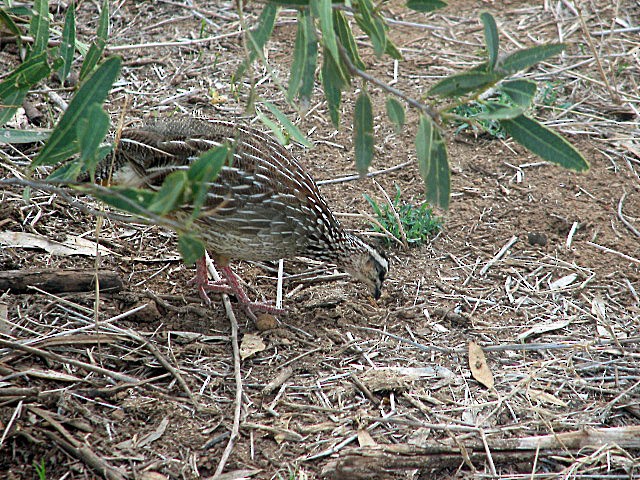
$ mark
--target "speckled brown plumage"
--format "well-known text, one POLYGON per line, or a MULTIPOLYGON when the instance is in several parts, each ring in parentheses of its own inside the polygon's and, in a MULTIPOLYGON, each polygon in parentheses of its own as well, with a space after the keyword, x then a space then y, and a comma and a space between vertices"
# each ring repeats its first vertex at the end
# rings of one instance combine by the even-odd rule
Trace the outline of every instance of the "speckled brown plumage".
MULTIPOLYGON (((269 136, 256 129, 225 121, 208 121, 190 118, 146 122, 142 127, 123 130, 113 172, 114 183, 132 186, 158 186, 169 172, 186 167, 202 152, 225 143, 232 145, 234 155, 230 165, 225 165, 216 180, 210 184, 203 212, 197 222, 208 249, 219 264, 226 265, 229 259, 237 259, 259 261, 301 256, 334 263, 367 285, 375 298, 379 297, 382 284, 388 269, 388 262, 378 251, 356 236, 344 230, 332 213, 313 180, 286 149, 269 136)), ((106 176, 106 165, 97 170, 97 176, 106 176)), ((209 289, 220 290, 219 284, 209 289)))

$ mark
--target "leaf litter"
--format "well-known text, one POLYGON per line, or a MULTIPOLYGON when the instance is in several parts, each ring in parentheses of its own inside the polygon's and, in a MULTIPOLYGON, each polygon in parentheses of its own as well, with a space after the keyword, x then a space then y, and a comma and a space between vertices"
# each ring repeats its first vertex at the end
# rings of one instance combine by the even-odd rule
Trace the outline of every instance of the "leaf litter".
MULTIPOLYGON (((237 417, 241 434, 233 442, 224 472, 230 478, 379 478, 451 478, 457 468, 465 478, 518 478, 538 475, 601 478, 634 474, 639 469, 640 329, 638 218, 640 165, 637 119, 627 120, 615 107, 593 58, 581 50, 583 32, 575 12, 563 2, 551 5, 492 5, 507 40, 529 45, 563 36, 569 47, 565 55, 522 74, 541 83, 543 93, 564 102, 539 107, 546 124, 568 136, 589 157, 593 170, 584 176, 562 171, 526 154, 517 145, 462 135, 447 139, 452 166, 453 197, 443 233, 428 245, 408 251, 390 248, 392 267, 383 298, 374 306, 354 283, 314 264, 285 262, 284 297, 289 313, 276 327, 260 333, 265 347, 241 362, 242 395, 238 404, 228 322, 216 296, 212 307, 203 307, 186 283, 193 273, 175 259, 175 237, 158 227, 142 225, 121 225, 107 220, 97 241, 117 254, 101 257, 102 264, 120 270, 130 284, 126 293, 75 293, 59 297, 41 294, 2 295, 7 308, 0 345, 2 424, 0 470, 26 479, 35 477, 29 466, 46 458, 48 477, 88 478, 102 471, 105 478, 212 478, 237 417), (469 346, 472 341, 488 355, 494 386, 489 390, 471 372, 469 346), (383 369, 395 376, 393 388, 375 389, 352 380, 383 369), (155 296, 159 316, 136 320, 135 309, 155 296), (402 369, 446 369, 447 375, 407 377, 402 369), (541 234, 545 243, 528 243, 529 234, 541 234)), ((114 11, 111 44, 126 58, 122 79, 108 109, 115 112, 123 105, 122 91, 131 96, 127 120, 179 110, 229 117, 243 112, 243 102, 208 103, 209 93, 231 91, 227 81, 242 55, 236 44, 239 21, 233 10, 214 2, 187 8, 168 3, 131 2, 114 11), (161 45, 174 37, 185 39, 203 26, 197 13, 217 20, 211 39, 184 40, 183 45, 161 45), (218 54, 218 63, 200 60, 218 54)), ((435 80, 478 61, 482 34, 476 5, 458 5, 426 17, 416 14, 397 15, 396 41, 406 60, 398 68, 397 82, 419 97, 435 80)), ((625 60, 638 45, 632 32, 625 32, 639 12, 634 2, 597 2, 580 8, 607 73, 615 71, 616 87, 625 104, 637 112, 640 100, 634 94, 639 65, 625 60)), ((35 192, 29 205, 17 188, 0 192, 3 230, 60 240, 60 234, 93 240, 93 219, 35 192)), ((349 131, 333 131, 320 95, 315 96, 304 120, 291 117, 316 145, 314 151, 295 151, 318 180, 333 180, 354 172, 349 131)), ((386 191, 400 184, 408 202, 420 203, 423 193, 412 151, 415 117, 409 112, 404 132, 382 118, 376 136, 375 170, 404 165, 375 178, 386 191)), ((354 212, 369 210, 362 194, 377 195, 378 190, 368 182, 342 181, 321 186, 335 211, 350 228, 365 228, 368 222, 354 212)), ((1 268, 94 268, 94 257, 52 256, 43 248, 2 247, 1 268)), ((239 265, 256 297, 275 298, 275 265, 239 265)), ((267 48, 270 61, 288 65, 286 49, 295 34, 286 12, 267 48)), ((271 101, 289 114, 267 72, 258 66, 253 73, 271 101)), ((4 177, 36 149, 18 153, 4 148, 0 168, 4 177)), ((370 88, 374 112, 384 112, 385 96, 370 88)), ((254 326, 239 315, 241 335, 252 334, 254 326)), ((345 93, 345 116, 354 108, 355 95, 345 93)), ((78 22, 96 18, 89 4, 78 22)), ((373 69, 380 77, 391 74, 383 63, 373 69)), ((50 112, 46 95, 35 99, 50 112)))

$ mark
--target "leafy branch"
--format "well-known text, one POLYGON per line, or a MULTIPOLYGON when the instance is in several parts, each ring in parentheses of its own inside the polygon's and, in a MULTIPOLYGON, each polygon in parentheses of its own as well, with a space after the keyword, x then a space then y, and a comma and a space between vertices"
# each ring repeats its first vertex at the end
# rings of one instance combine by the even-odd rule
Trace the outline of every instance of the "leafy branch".
MULTIPOLYGON (((527 115, 538 87, 533 81, 509 78, 561 52, 566 48, 563 44, 547 44, 519 50, 500 56, 498 30, 493 16, 486 12, 479 15, 484 31, 487 60, 472 69, 446 77, 430 88, 429 95, 434 99, 430 104, 412 97, 400 89, 387 84, 366 71, 353 35, 353 29, 346 17, 347 12, 367 36, 377 57, 387 55, 396 60, 401 59, 400 53, 388 36, 389 26, 380 9, 383 3, 374 4, 372 0, 355 0, 348 3, 329 0, 270 0, 265 7, 284 6, 298 9, 298 25, 287 98, 292 105, 296 95, 302 104, 308 101, 309 90, 302 91, 302 86, 314 83, 316 63, 318 50, 322 52, 321 80, 331 120, 339 128, 339 110, 343 93, 357 76, 365 83, 356 101, 354 117, 355 164, 360 175, 366 173, 373 159, 374 143, 372 136, 373 111, 366 84, 376 85, 389 95, 385 103, 388 117, 401 130, 406 116, 401 102, 419 111, 416 151, 419 167, 429 202, 447 208, 450 196, 450 176, 444 137, 446 125, 453 121, 471 122, 481 129, 486 129, 487 120, 495 121, 516 141, 545 160, 576 171, 588 170, 588 164, 582 155, 564 138, 527 115), (477 114, 467 118, 459 116, 458 107, 480 103, 485 107, 477 114), (511 106, 483 99, 491 91, 509 97, 511 106), (452 99, 452 103, 440 106, 436 97, 452 99)), ((405 6, 416 11, 427 12, 446 6, 444 2, 432 0, 409 0, 405 6)), ((256 30, 263 32, 270 31, 266 26, 259 25, 256 30)))
MULTIPOLYGON (((519 72, 564 51, 564 44, 547 44, 501 54, 496 20, 488 13, 481 14, 487 55, 486 60, 476 67, 444 78, 430 88, 428 99, 416 99, 401 89, 386 83, 367 71, 354 36, 354 23, 367 35, 377 58, 388 57, 401 61, 401 54, 389 37, 390 25, 380 11, 385 1, 361 0, 267 0, 254 28, 249 29, 242 14, 243 2, 238 0, 246 58, 236 71, 235 80, 251 75, 250 107, 256 95, 252 67, 254 61, 260 61, 293 108, 301 115, 309 105, 318 73, 332 122, 339 128, 342 96, 356 78, 363 82, 355 103, 353 137, 357 171, 366 175, 374 156, 374 106, 367 88, 371 84, 386 93, 386 114, 399 132, 404 128, 406 116, 405 106, 419 111, 415 142, 417 162, 429 203, 447 208, 450 200, 450 174, 445 140, 450 122, 466 121, 482 129, 496 123, 517 142, 544 159, 570 169, 584 172, 588 167, 586 160, 567 140, 528 115, 537 89, 535 82, 513 77, 519 72), (279 10, 283 5, 297 10, 297 27, 290 74, 286 85, 267 62, 263 51, 273 32, 279 10), (460 107, 481 105, 465 117, 460 107)), ((0 136, 9 143, 47 141, 31 165, 31 171, 43 166, 58 166, 48 178, 48 182, 72 182, 80 175, 92 177, 96 165, 113 151, 113 146, 104 140, 110 128, 109 116, 102 107, 120 73, 122 62, 118 57, 102 58, 108 41, 109 21, 109 1, 102 0, 95 38, 88 44, 77 39, 74 2, 68 6, 60 41, 52 42, 48 0, 36 0, 31 11, 29 26, 30 42, 25 42, 26 54, 24 61, 0 82, 0 127, 12 118, 30 90, 54 73, 63 84, 71 73, 76 54, 84 56, 79 71, 80 82, 67 107, 51 131, 0 129, 0 136)), ((84 191, 129 214, 152 219, 179 232, 182 254, 190 261, 205 247, 189 234, 189 227, 199 213, 208 183, 214 178, 228 154, 228 149, 206 152, 188 171, 173 172, 156 191, 110 188, 84 191), (169 213, 182 209, 188 204, 192 211, 177 224, 164 222, 169 213)), ((301 132, 275 104, 262 100, 263 111, 257 115, 276 135, 283 144, 288 140, 281 129, 298 142, 310 145, 301 132)), ((0 7, 0 21, 20 44, 26 37, 14 20, 16 13, 11 8, 0 7)), ((406 7, 424 13, 443 7, 445 3, 438 0, 407 0, 406 7)))

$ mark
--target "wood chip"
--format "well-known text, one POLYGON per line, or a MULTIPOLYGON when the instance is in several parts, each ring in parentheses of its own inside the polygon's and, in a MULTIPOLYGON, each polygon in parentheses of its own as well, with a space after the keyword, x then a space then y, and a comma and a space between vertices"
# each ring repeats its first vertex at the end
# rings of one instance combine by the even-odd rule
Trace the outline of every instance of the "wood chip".
POLYGON ((358 440, 360 447, 372 447, 377 445, 377 444, 369 432, 366 428, 359 428, 357 434, 358 440))
POLYGON ((469 362, 470 368, 473 378, 487 388, 490 389, 494 387, 494 378, 492 373, 487 364, 485 355, 481 347, 474 342, 469 342, 469 362))
POLYGON ((240 347, 240 356, 243 361, 256 353, 266 350, 266 346, 260 336, 254 334, 247 333, 243 337, 240 347))
POLYGON ((554 322, 536 325, 533 327, 518 335, 516 338, 520 341, 524 340, 534 335, 538 335, 552 331, 558 330, 566 327, 572 323, 571 319, 554 322))
POLYGON ((87 256, 96 256, 97 252, 102 256, 113 255, 112 251, 105 247, 98 245, 94 242, 81 237, 74 236, 70 236, 63 242, 58 242, 50 239, 44 236, 24 232, 0 231, 0 244, 10 247, 19 248, 37 248, 42 249, 53 255, 62 256, 82 255, 87 256))

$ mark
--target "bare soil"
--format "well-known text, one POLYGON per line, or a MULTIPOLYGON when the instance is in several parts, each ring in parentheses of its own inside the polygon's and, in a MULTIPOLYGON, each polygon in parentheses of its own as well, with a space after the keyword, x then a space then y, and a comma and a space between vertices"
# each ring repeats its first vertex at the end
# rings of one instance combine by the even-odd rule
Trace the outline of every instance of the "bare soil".
MULTIPOLYGON (((639 25, 640 8, 635 1, 616 2, 578 2, 610 87, 606 86, 572 3, 452 1, 450 7, 429 15, 406 11, 402 2, 392 2, 384 11, 395 20, 390 33, 403 55, 395 76, 393 62, 375 57, 365 36, 357 37, 370 72, 419 99, 438 78, 482 62, 482 29, 477 17, 484 8, 496 15, 504 51, 561 39, 569 45, 565 54, 526 73, 556 99, 539 106, 534 115, 567 137, 591 163, 590 172, 578 175, 540 160, 512 141, 448 129, 447 146, 453 175, 451 208, 442 214, 445 228, 426 245, 409 249, 388 247, 391 269, 382 298, 375 303, 360 286, 331 267, 285 260, 284 304, 288 312, 274 329, 261 331, 236 308, 241 344, 249 333, 260 337, 265 347, 240 362, 241 396, 234 371, 233 332, 219 296, 210 307, 202 304, 188 281, 194 272, 178 258, 174 235, 158 227, 96 220, 53 193, 33 191, 27 203, 20 188, 0 191, 0 231, 27 232, 58 241, 81 236, 111 249, 111 255, 62 256, 31 248, 1 247, 0 270, 98 268, 118 272, 126 283, 120 292, 101 291, 95 311, 96 292, 64 294, 0 292, 0 478, 37 479, 35 464, 46 466, 46 479, 116 478, 147 479, 212 478, 227 446, 226 478, 410 478, 639 478, 640 372, 640 167, 638 79, 640 75, 638 31, 605 33, 639 25), (584 442, 521 450, 499 443, 575 431, 584 442), (481 344, 496 385, 488 389, 470 374, 469 343, 481 344), (609 441, 592 440, 597 429, 609 429, 609 441), (234 420, 239 418, 239 437, 228 447, 234 420), (25 352, 17 343, 39 349, 25 352)), ((229 3, 200 2, 193 6, 166 1, 114 3, 109 52, 123 56, 125 68, 106 106, 116 124, 123 111, 125 125, 147 117, 181 113, 227 118, 242 117, 248 85, 233 88, 229 80, 243 57, 237 13, 229 3)), ((317 180, 334 180, 354 172, 351 123, 355 94, 345 94, 340 130, 332 126, 319 85, 303 119, 288 108, 281 92, 260 65, 254 71, 258 94, 283 108, 316 145, 312 150, 293 149, 317 180)), ((376 156, 372 170, 383 170, 414 159, 416 112, 409 112, 406 130, 398 136, 384 114, 385 93, 369 85, 376 112, 376 156)), ((356 214, 371 211, 362 194, 385 201, 370 179, 323 184, 320 188, 347 227, 369 232, 367 218, 356 214)), ((271 67, 285 85, 295 37, 295 13, 282 13, 266 52, 271 67)), ((374 177, 390 195, 399 184, 404 202, 420 204, 425 194, 415 163, 374 177)), ((235 264, 254 298, 275 299, 277 265, 235 264)), ((0 174, 13 176, 36 154, 38 146, 17 149, 1 145, 0 174)), ((78 13, 79 32, 88 38, 98 22, 95 3, 84 2, 78 13)), ((28 101, 45 115, 41 126, 50 126, 60 114, 45 93, 36 93, 28 101)), ((16 46, 3 42, 0 52, 4 64, 17 65, 16 46)), ((259 14, 261 5, 251 5, 244 14, 250 23, 259 14)), ((52 11, 54 22, 63 22, 63 7, 52 11)))

